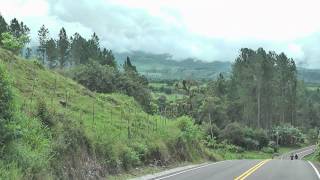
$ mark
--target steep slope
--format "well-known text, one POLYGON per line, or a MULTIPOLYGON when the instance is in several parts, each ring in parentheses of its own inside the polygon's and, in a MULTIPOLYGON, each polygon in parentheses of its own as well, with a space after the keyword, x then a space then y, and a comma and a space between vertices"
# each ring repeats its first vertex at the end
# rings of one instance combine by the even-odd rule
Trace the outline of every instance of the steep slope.
POLYGON ((23 176, 32 179, 54 178, 73 179, 95 179, 105 176, 110 173, 115 173, 145 164, 166 164, 175 161, 192 161, 203 157, 202 147, 198 140, 200 133, 187 117, 176 120, 170 120, 144 113, 139 105, 130 97, 120 94, 100 94, 92 92, 70 79, 64 77, 55 72, 46 69, 36 62, 21 59, 10 52, 0 49, 0 63, 4 66, 12 80, 15 97, 16 111, 21 120, 16 119, 12 129, 23 133, 12 140, 12 148, 20 152, 12 155, 7 155, 6 162, 8 166, 0 171, 7 172, 7 176, 14 177, 23 176), (19 143, 28 148, 18 148, 19 143), (16 160, 16 154, 23 158, 16 160), (191 137, 189 133, 193 133, 191 137))

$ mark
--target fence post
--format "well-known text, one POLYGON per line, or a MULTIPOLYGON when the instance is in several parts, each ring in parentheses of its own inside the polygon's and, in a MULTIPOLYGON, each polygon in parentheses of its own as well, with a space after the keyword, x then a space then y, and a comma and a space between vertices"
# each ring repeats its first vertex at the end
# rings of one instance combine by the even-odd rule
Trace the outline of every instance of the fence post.
POLYGON ((95 101, 93 101, 92 110, 92 117, 93 123, 93 127, 94 129, 95 121, 95 101))

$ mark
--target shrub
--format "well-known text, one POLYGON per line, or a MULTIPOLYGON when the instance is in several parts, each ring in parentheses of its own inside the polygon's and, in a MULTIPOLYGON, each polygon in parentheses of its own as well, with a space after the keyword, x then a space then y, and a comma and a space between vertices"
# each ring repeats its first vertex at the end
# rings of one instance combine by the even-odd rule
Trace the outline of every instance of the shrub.
POLYGON ((198 125, 194 124, 194 122, 189 118, 184 116, 177 119, 177 126, 181 131, 180 137, 182 137, 184 141, 190 142, 192 143, 196 143, 200 142, 200 141, 203 136, 203 132, 201 130, 198 125))
POLYGON ((248 137, 244 138, 243 147, 244 147, 248 150, 257 150, 259 146, 259 142, 258 141, 251 138, 246 138, 248 137))
POLYGON ((146 156, 149 150, 147 146, 145 144, 136 142, 134 143, 130 146, 137 154, 140 160, 145 163, 147 159, 146 160, 146 156))
POLYGON ((52 115, 47 108, 47 106, 44 100, 43 99, 39 99, 38 101, 37 108, 36 117, 38 117, 45 126, 51 127, 54 123, 53 124, 53 119, 54 119, 52 115))
MULTIPOLYGON (((154 163, 156 165, 162 165, 167 163, 170 158, 168 147, 161 141, 152 141, 154 142, 150 142, 150 143, 148 146, 148 151, 146 155, 146 162, 150 163, 154 163)), ((176 149, 171 149, 174 150, 176 149)))
POLYGON ((137 166, 141 164, 141 161, 140 161, 138 153, 136 152, 132 149, 128 147, 124 147, 121 151, 120 154, 120 158, 122 165, 125 170, 129 170, 132 166, 133 167, 137 166))
POLYGON ((12 91, 11 86, 7 72, 6 72, 4 67, 0 63, 0 119, 7 120, 11 119, 14 110, 13 105, 13 95, 12 91))
POLYGON ((266 132, 262 129, 256 129, 254 132, 254 139, 258 141, 259 143, 259 147, 258 145, 259 149, 260 149, 264 147, 268 146, 269 140, 269 139, 266 132))
POLYGON ((9 141, 11 135, 10 131, 6 127, 10 119, 12 119, 14 110, 13 101, 13 95, 11 87, 8 76, 4 69, 3 65, 0 65, 0 147, 9 141))
POLYGON ((213 124, 205 123, 202 126, 202 127, 206 135, 210 137, 212 136, 218 138, 221 132, 221 130, 215 125, 217 124, 211 123, 213 124))
POLYGON ((306 139, 306 136, 302 133, 300 129, 297 128, 290 125, 281 125, 283 126, 278 126, 272 129, 272 138, 275 142, 278 138, 279 145, 295 145, 300 143, 304 143, 306 139))
POLYGON ((274 149, 270 147, 265 147, 263 148, 262 148, 261 152, 262 150, 262 152, 271 154, 274 153, 274 149))
POLYGON ((113 68, 106 65, 104 66, 99 64, 98 62, 91 60, 88 64, 80 66, 74 70, 74 74, 73 79, 74 79, 89 89, 93 91, 99 92, 102 93, 107 93, 114 92, 115 88, 114 84, 115 84, 116 80, 115 79, 116 75, 116 71, 113 68))
POLYGON ((29 38, 27 36, 23 35, 18 38, 14 37, 13 35, 8 32, 6 32, 1 34, 2 38, 2 44, 4 48, 13 52, 17 54, 19 53, 19 52, 29 40, 29 38))
POLYGON ((221 137, 231 143, 240 146, 244 146, 244 131, 243 133, 242 128, 239 123, 234 122, 236 123, 231 123, 226 126, 221 133, 221 137))

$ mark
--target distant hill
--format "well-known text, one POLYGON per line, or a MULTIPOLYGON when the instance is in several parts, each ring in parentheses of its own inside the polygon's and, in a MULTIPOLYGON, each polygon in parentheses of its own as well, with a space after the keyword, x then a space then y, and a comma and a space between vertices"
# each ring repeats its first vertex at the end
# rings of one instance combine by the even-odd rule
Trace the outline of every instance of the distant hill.
MULTIPOLYGON (((220 72, 227 76, 230 74, 232 67, 232 63, 230 62, 215 61, 211 62, 205 62, 198 59, 194 59, 190 58, 178 61, 178 60, 173 59, 171 55, 167 54, 156 54, 148 53, 140 51, 132 51, 134 52, 122 53, 115 53, 116 60, 120 64, 122 64, 128 55, 135 66, 136 65, 139 72, 151 79, 197 79, 215 79, 220 72)), ((299 79, 309 83, 320 83, 320 69, 309 69, 298 67, 298 77, 299 79)))
POLYGON ((312 83, 320 83, 320 69, 309 69, 298 67, 298 78, 305 81, 305 82, 312 83))
POLYGON ((215 62, 206 62, 196 59, 190 58, 178 61, 173 59, 169 54, 155 54, 147 53, 139 51, 127 53, 115 53, 115 56, 119 64, 123 64, 123 63, 127 56, 129 56, 133 64, 137 66, 138 71, 143 74, 152 79, 212 79, 216 77, 220 73, 228 74, 231 70, 231 63, 229 62, 213 61, 215 62))

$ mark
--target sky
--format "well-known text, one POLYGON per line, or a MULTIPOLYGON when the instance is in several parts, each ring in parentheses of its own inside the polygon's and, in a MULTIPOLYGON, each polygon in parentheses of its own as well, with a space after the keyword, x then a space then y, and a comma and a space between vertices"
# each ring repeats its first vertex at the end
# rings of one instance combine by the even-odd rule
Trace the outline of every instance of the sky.
POLYGON ((246 47, 256 49, 260 47, 278 52, 284 52, 290 57, 294 58, 299 66, 311 68, 320 68, 320 12, 318 8, 320 4, 320 0, 195 0, 0 0, 0 12, 8 22, 15 17, 24 22, 31 28, 32 43, 37 44, 37 31, 43 23, 49 28, 50 36, 56 38, 60 28, 65 27, 69 36, 77 32, 89 39, 93 32, 97 33, 101 41, 101 45, 116 52, 125 52, 139 50, 154 53, 171 53, 176 60, 190 57, 208 61, 233 61, 237 56, 239 49, 246 47))

